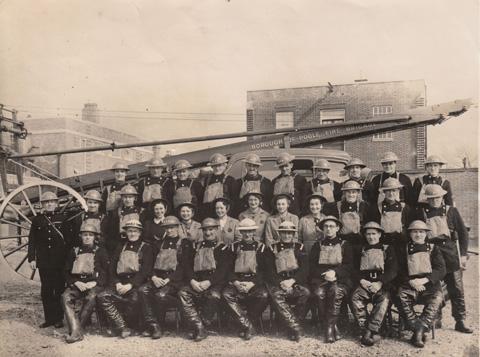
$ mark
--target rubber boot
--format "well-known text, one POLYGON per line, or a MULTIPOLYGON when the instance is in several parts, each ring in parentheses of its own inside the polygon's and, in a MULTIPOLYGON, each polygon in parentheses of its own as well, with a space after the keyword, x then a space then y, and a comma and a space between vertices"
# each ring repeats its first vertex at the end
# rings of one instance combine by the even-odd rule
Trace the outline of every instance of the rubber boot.
POLYGON ((194 340, 195 342, 199 342, 207 338, 207 334, 203 324, 202 324, 195 326, 195 335, 194 340))
POLYGON ((374 344, 374 342, 372 338, 372 332, 368 329, 366 329, 362 337, 361 341, 362 345, 369 346, 373 346, 374 344))
POLYGON ((70 333, 71 334, 66 337, 66 342, 69 343, 73 343, 79 341, 83 339, 83 333, 80 324, 80 322, 77 317, 74 310, 73 309, 69 304, 64 304, 64 311, 68 324, 70 327, 70 333))
POLYGON ((161 338, 162 334, 160 327, 156 324, 152 324, 151 327, 151 338, 153 339, 157 339, 161 338))
POLYGON ((328 343, 334 343, 335 341, 335 324, 330 322, 331 323, 328 323, 325 335, 325 342, 328 343))
POLYGON ((422 323, 418 322, 417 321, 415 328, 413 336, 411 341, 414 346, 419 348, 423 348, 425 344, 424 343, 423 337, 425 333, 426 328, 425 327, 422 323))
POLYGON ((472 329, 467 327, 464 322, 463 320, 458 320, 455 325, 455 329, 456 331, 468 334, 474 333, 472 329))

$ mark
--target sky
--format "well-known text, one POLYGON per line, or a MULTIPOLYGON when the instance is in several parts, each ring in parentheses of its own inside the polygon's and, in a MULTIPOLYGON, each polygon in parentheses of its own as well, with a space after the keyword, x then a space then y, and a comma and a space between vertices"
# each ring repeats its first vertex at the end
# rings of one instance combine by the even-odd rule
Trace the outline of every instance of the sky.
MULTIPOLYGON (((478 59, 479 37, 477 0, 402 0, 271 0, 173 0, 169 1, 83 0, 2 0, 0 6, 0 103, 17 108, 21 119, 29 115, 34 118, 78 115, 85 102, 96 102, 101 110, 102 122, 106 125, 125 130, 146 140, 164 139, 245 131, 246 92, 252 90, 350 83, 359 78, 367 78, 370 82, 416 79, 425 79, 427 87, 427 103, 432 104, 464 98, 478 99, 479 70, 478 59)), ((476 161, 478 148, 478 106, 465 115, 428 130, 428 149, 430 154, 440 154, 454 167, 465 154, 476 161)), ((179 151, 207 145, 215 146, 217 142, 180 146, 179 151)))

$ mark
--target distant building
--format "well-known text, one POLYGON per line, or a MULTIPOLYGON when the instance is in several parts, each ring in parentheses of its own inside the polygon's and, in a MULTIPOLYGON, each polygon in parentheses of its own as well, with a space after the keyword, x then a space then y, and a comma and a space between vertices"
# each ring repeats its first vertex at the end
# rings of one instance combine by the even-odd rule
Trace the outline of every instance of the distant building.
MULTIPOLYGON (((318 125, 363 120, 384 115, 400 114, 414 108, 426 105, 426 86, 424 80, 414 80, 371 83, 365 80, 359 80, 352 84, 248 91, 247 96, 247 131, 291 127, 314 126, 318 125)), ((381 133, 361 138, 322 145, 326 148, 333 148, 347 151, 353 156, 361 158, 369 167, 375 170, 381 169, 379 159, 385 151, 393 151, 399 156, 398 166, 399 170, 423 168, 426 155, 426 127, 421 127, 402 131, 381 133)))
MULTIPOLYGON (((82 120, 62 117, 31 119, 23 120, 29 133, 23 151, 51 151, 109 145, 113 142, 117 144, 123 144, 141 142, 142 139, 124 132, 103 126, 99 123, 96 104, 87 103, 82 111, 82 120)), ((152 151, 144 148, 133 148, 111 151, 98 151, 66 155, 38 157, 34 158, 35 164, 62 178, 93 172, 111 167, 114 162, 122 161, 128 164, 149 160, 152 156, 152 151)))

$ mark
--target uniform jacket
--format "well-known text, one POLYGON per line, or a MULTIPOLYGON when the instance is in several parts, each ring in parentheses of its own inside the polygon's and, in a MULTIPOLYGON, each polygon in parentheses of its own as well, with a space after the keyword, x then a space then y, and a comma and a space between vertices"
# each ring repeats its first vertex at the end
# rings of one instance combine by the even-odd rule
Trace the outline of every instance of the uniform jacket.
POLYGON ((108 284, 109 264, 109 258, 105 248, 94 245, 91 247, 83 246, 72 248, 68 254, 66 264, 66 283, 71 286, 76 282, 79 281, 83 282, 96 281, 98 287, 104 287, 108 284), (76 274, 72 274, 72 270, 76 257, 81 254, 88 253, 94 252, 94 276, 83 276, 76 274))
POLYGON ((192 220, 188 226, 185 222, 181 222, 180 226, 179 227, 179 236, 182 238, 186 238, 190 240, 194 243, 203 240, 203 234, 200 223, 194 220, 192 220))
POLYGON ((214 256, 216 264, 216 269, 212 271, 205 271, 193 272, 193 279, 194 279, 200 282, 206 280, 210 281, 211 287, 218 286, 222 286, 226 284, 227 280, 228 268, 229 264, 228 259, 230 256, 228 250, 228 246, 221 243, 219 244, 215 241, 201 241, 194 244, 193 258, 191 262, 191 266, 193 266, 193 260, 198 250, 203 247, 214 247, 214 256))
POLYGON ((190 187, 190 190, 192 198, 192 203, 198 207, 203 201, 203 195, 204 191, 201 183, 197 179, 189 178, 185 180, 171 179, 165 184, 165 198, 173 207, 174 197, 176 190, 181 187, 190 187))
POLYGON ((69 234, 72 238, 73 246, 77 247, 81 246, 80 229, 84 221, 88 220, 92 220, 98 222, 100 227, 100 231, 99 242, 102 247, 105 243, 105 238, 107 230, 106 226, 106 214, 100 213, 81 212, 81 213, 75 216, 71 219, 67 221, 68 223, 69 234))
POLYGON ((105 187, 102 193, 102 203, 100 206, 100 211, 102 212, 106 212, 106 203, 110 192, 114 192, 119 191, 126 185, 129 183, 127 182, 123 182, 119 183, 115 182, 110 185, 105 187))
POLYGON ((157 223, 152 219, 147 219, 144 223, 144 227, 142 235, 142 239, 147 242, 151 243, 163 238, 165 233, 165 227, 162 226, 163 222, 163 221, 157 223))
MULTIPOLYGON (((293 223, 297 228, 299 221, 298 216, 288 212, 284 216, 280 216, 279 213, 268 217, 266 222, 265 229, 265 243, 269 248, 274 242, 279 240, 279 236, 277 230, 280 224, 285 221, 289 221, 293 223)), ((294 238, 297 239, 298 235, 294 238)))
POLYGON ((129 208, 124 208, 120 207, 117 209, 108 212, 105 221, 104 225, 106 234, 105 235, 105 245, 108 252, 114 252, 117 246, 123 242, 125 238, 122 238, 120 228, 120 215, 123 215, 131 213, 138 213, 139 218, 142 218, 141 212, 141 208, 134 206, 129 208))
MULTIPOLYGON (((329 179, 325 180, 321 180, 317 178, 313 178, 310 182, 306 183, 305 196, 305 198, 312 194, 313 194, 312 184, 315 188, 318 185, 322 185, 329 182, 333 183, 333 192, 334 200, 336 201, 340 201, 342 197, 341 184, 336 181, 329 179)), ((305 207, 306 210, 309 207, 305 207)))
POLYGON ((110 272, 109 276, 111 285, 114 286, 119 282, 123 284, 131 283, 134 288, 137 288, 146 282, 149 275, 151 277, 154 259, 154 253, 151 245, 140 239, 134 242, 127 241, 124 243, 117 246, 111 260, 110 267, 110 272), (117 274, 117 267, 121 253, 124 247, 128 250, 136 252, 139 254, 139 260, 140 268, 138 272, 134 274, 117 274))
POLYGON ((362 200, 368 202, 372 202, 373 198, 372 197, 373 192, 371 191, 373 190, 371 182, 363 178, 349 178, 343 182, 342 183, 342 187, 346 182, 350 181, 354 181, 358 183, 362 188, 362 200))
MULTIPOLYGON (((171 178, 167 176, 153 177, 149 175, 141 180, 139 182, 137 186, 138 196, 138 204, 143 206, 143 207, 147 208, 150 202, 144 202, 143 198, 143 194, 145 190, 145 187, 155 184, 160 185, 161 189, 161 198, 166 199, 165 194, 165 188, 167 184, 171 179, 171 178)), ((171 205, 171 201, 168 201, 170 205, 166 209, 171 210, 172 209, 171 205)))
POLYGON ((391 283, 396 277, 398 273, 398 263, 395 248, 392 246, 385 246, 381 243, 374 245, 367 244, 359 245, 353 247, 353 271, 354 281, 357 285, 361 279, 364 279, 372 282, 381 281, 384 286, 391 283), (383 251, 384 261, 384 267, 383 271, 379 270, 375 271, 361 271, 360 267, 361 265, 361 260, 363 252, 369 249, 380 249, 383 251))
POLYGON ((38 215, 32 218, 32 223, 30 229, 28 244, 28 262, 36 261, 37 268, 42 269, 57 268, 64 269, 66 258, 68 250, 73 246, 73 242, 67 222, 67 216, 58 212, 50 213, 46 212, 38 215))
POLYGON ((239 230, 238 231, 239 222, 238 220, 227 216, 225 223, 223 227, 219 226, 218 231, 218 240, 226 245, 230 245, 235 241, 240 240, 242 236, 239 230))
POLYGON ((308 254, 310 252, 311 248, 315 242, 323 240, 324 236, 322 230, 318 226, 318 224, 324 216, 323 214, 320 218, 316 218, 309 214, 300 219, 298 227, 298 238, 299 242, 303 243, 308 254))
POLYGON ((259 285, 263 283, 265 279, 266 265, 267 248, 263 243, 256 241, 249 243, 242 241, 237 241, 230 246, 229 251, 229 256, 227 260, 229 264, 228 267, 228 281, 233 282, 237 280, 240 281, 248 281, 252 282, 256 285, 259 285), (239 250, 250 251, 256 251, 257 274, 249 274, 235 273, 235 264, 239 250))
POLYGON ((309 279, 311 283, 317 283, 325 281, 322 274, 330 270, 334 270, 337 278, 337 282, 347 285, 351 288, 353 284, 352 279, 352 270, 353 258, 352 245, 346 244, 342 244, 342 263, 338 265, 331 265, 319 264, 319 257, 321 249, 325 245, 332 245, 341 242, 340 238, 336 237, 337 238, 329 239, 325 238, 322 242, 316 242, 312 247, 309 258, 309 279))
POLYGON ((266 221, 270 214, 261 208, 259 208, 259 210, 255 213, 254 213, 249 209, 246 210, 240 213, 237 220, 241 221, 246 218, 248 218, 254 220, 258 228, 256 230, 256 239, 259 241, 264 242, 265 236, 265 227, 266 221))
MULTIPOLYGON (((305 193, 307 186, 306 178, 298 174, 292 173, 289 175, 294 177, 294 187, 293 200, 290 205, 289 210, 292 213, 298 216, 302 213, 304 200, 306 196, 305 197, 305 193)), ((276 182, 283 176, 279 175, 272 180, 272 189, 274 190, 276 182)), ((289 192, 281 192, 285 193, 289 194, 289 192)))
POLYGON ((444 198, 445 203, 450 206, 453 206, 453 194, 450 182, 448 180, 444 179, 440 176, 434 177, 430 175, 425 175, 422 177, 417 177, 414 182, 413 187, 414 197, 414 201, 416 205, 420 205, 418 203, 419 196, 423 185, 432 184, 437 184, 441 186, 447 192, 444 198))
POLYGON ((277 242, 272 245, 271 249, 268 250, 267 257, 267 279, 270 284, 279 285, 281 281, 293 278, 297 284, 304 285, 307 283, 308 273, 308 258, 303 244, 294 242, 289 243, 277 242), (275 255, 274 251, 281 251, 285 249, 289 249, 293 248, 295 257, 299 268, 287 274, 279 273, 277 271, 275 260, 275 255))
POLYGON ((234 209, 233 204, 235 201, 234 193, 235 191, 235 180, 232 176, 223 174, 217 175, 209 174, 204 180, 204 190, 203 188, 204 195, 201 200, 202 208, 203 218, 208 217, 215 218, 215 208, 212 202, 208 202, 204 203, 205 193, 210 185, 223 182, 223 193, 222 197, 229 199, 232 203, 231 209, 234 209))
POLYGON ((373 221, 382 224, 382 212, 401 212, 402 232, 398 234, 394 233, 382 233, 382 241, 385 244, 390 244, 397 241, 401 240, 405 242, 408 235, 407 229, 410 224, 414 219, 415 213, 406 203, 395 201, 394 203, 390 203, 385 200, 381 203, 382 211, 380 212, 378 205, 372 206, 370 207, 370 211, 368 221, 373 221))
POLYGON ((371 181, 372 185, 372 194, 370 198, 370 205, 376 205, 379 193, 379 189, 385 180, 392 177, 398 179, 403 186, 400 190, 400 200, 404 202, 412 208, 415 204, 412 184, 410 178, 404 174, 396 172, 390 175, 383 172, 375 176, 371 181))
POLYGON ((273 194, 273 186, 271 181, 267 178, 259 174, 259 175, 253 177, 248 174, 243 177, 236 180, 235 184, 234 195, 234 203, 236 200, 236 205, 235 212, 238 214, 248 208, 248 205, 244 195, 240 200, 240 195, 242 186, 244 181, 260 181, 260 190, 263 195, 262 207, 265 211, 270 212, 271 210, 271 202, 273 194))

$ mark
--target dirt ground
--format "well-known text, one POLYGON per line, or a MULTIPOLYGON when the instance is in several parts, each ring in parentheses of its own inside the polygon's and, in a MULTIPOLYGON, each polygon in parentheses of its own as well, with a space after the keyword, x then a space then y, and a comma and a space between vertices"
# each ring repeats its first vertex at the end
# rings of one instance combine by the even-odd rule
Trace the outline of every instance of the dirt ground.
POLYGON ((150 355, 201 356, 422 356, 426 355, 447 356, 479 356, 479 313, 478 300, 479 294, 478 257, 474 256, 469 261, 469 268, 464 278, 465 282, 468 313, 467 323, 475 329, 474 335, 465 335, 453 331, 454 322, 450 315, 449 303, 444 311, 443 329, 436 331, 435 339, 431 340, 431 335, 424 349, 415 349, 408 343, 409 333, 404 334, 401 340, 397 338, 386 338, 373 347, 367 348, 361 346, 355 335, 349 334, 343 339, 333 344, 323 344, 323 334, 318 335, 313 329, 308 329, 305 337, 298 343, 288 341, 283 334, 267 333, 263 336, 259 335, 247 342, 239 339, 233 332, 228 332, 224 335, 210 336, 204 341, 197 343, 187 340, 185 332, 176 333, 172 332, 158 340, 153 340, 136 336, 124 340, 99 336, 93 327, 86 335, 83 341, 70 345, 64 342, 66 328, 58 329, 51 328, 41 329, 37 327, 43 320, 43 316, 38 287, 24 282, 0 283, 0 356, 99 356, 113 356, 120 357, 133 355, 142 356, 150 355))

